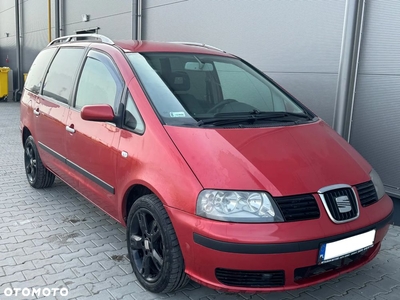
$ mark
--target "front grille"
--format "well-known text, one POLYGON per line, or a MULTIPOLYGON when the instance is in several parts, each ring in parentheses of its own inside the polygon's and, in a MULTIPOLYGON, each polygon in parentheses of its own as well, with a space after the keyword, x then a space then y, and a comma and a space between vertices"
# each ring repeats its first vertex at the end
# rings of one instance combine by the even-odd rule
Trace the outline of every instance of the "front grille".
POLYGON ((251 271, 233 270, 217 268, 215 271, 216 278, 222 283, 229 286, 263 288, 284 286, 285 282, 285 273, 283 270, 275 271, 251 271))
POLYGON ((361 204, 364 207, 371 205, 377 202, 379 200, 378 199, 374 184, 373 184, 372 181, 370 181, 356 185, 356 189, 357 189, 361 204))
POLYGON ((325 201, 326 208, 330 213, 334 220, 340 222, 352 219, 358 216, 358 207, 354 192, 351 188, 337 188, 339 189, 330 190, 324 193, 323 192, 323 196, 325 201), (348 200, 340 204, 340 199, 344 199, 343 198, 348 200))
POLYGON ((303 220, 316 219, 320 217, 320 212, 316 201, 313 195, 307 194, 305 195, 298 195, 292 196, 278 197, 274 198, 275 201, 282 213, 285 221, 299 221, 303 220))

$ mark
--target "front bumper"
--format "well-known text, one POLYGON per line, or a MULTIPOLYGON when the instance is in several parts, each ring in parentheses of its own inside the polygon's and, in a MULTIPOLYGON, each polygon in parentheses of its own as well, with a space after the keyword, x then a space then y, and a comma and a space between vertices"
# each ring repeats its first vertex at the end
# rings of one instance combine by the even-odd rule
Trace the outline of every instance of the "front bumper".
POLYGON ((304 287, 333 278, 364 265, 375 257, 379 251, 382 241, 388 230, 393 212, 393 204, 386 194, 380 201, 373 205, 361 209, 359 218, 354 221, 338 225, 331 222, 321 209, 321 219, 297 222, 262 224, 233 224, 208 220, 171 208, 167 208, 179 240, 185 262, 186 273, 194 280, 202 284, 215 289, 221 289, 233 292, 256 292, 279 291, 304 287), (319 248, 321 244, 336 241, 365 232, 376 229, 374 244, 372 248, 346 258, 322 265, 317 264, 319 248))

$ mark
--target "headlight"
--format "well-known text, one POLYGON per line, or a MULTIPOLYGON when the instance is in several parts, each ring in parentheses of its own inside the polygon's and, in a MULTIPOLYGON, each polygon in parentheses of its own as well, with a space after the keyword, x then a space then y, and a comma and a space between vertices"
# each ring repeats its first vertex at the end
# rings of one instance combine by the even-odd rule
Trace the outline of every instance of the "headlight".
POLYGON ((369 175, 370 175, 372 181, 375 187, 375 189, 377 193, 378 199, 380 199, 384 196, 385 192, 384 186, 380 178, 380 177, 377 172, 373 169, 372 170, 369 175))
POLYGON ((229 222, 253 223, 276 222, 283 222, 284 220, 278 208, 271 197, 267 193, 257 192, 226 191, 220 190, 203 190, 199 195, 197 201, 196 214, 205 218, 229 222))

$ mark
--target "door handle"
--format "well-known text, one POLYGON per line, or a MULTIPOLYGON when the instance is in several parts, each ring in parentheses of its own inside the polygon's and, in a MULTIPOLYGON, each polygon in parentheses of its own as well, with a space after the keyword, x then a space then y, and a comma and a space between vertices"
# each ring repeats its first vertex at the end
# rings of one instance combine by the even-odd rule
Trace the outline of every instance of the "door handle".
POLYGON ((66 128, 66 132, 67 131, 70 133, 75 133, 74 125, 68 126, 67 124, 66 128))
POLYGON ((40 114, 39 108, 37 108, 33 110, 34 115, 39 116, 40 114))

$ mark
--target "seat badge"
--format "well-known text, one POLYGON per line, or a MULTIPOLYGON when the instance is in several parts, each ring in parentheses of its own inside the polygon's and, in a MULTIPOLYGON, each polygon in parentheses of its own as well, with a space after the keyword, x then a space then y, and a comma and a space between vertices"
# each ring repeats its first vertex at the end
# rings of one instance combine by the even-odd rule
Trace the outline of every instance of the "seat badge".
POLYGON ((335 200, 340 213, 343 213, 350 212, 352 209, 350 202, 350 199, 346 195, 344 196, 336 197, 335 200))

